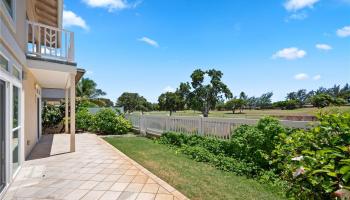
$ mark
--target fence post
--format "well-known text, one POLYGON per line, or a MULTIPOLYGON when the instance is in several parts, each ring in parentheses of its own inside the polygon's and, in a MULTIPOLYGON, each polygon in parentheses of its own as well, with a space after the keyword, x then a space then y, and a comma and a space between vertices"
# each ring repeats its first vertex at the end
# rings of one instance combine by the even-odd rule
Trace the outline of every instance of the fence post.
POLYGON ((146 135, 146 116, 145 118, 142 114, 140 117, 140 133, 144 135, 146 135))
POLYGON ((170 119, 169 121, 170 117, 171 116, 167 116, 165 119, 165 131, 166 133, 169 129, 169 123, 170 119))
POLYGON ((199 133, 200 135, 204 135, 203 124, 203 117, 201 117, 203 116, 199 117, 199 129, 198 127, 199 133))

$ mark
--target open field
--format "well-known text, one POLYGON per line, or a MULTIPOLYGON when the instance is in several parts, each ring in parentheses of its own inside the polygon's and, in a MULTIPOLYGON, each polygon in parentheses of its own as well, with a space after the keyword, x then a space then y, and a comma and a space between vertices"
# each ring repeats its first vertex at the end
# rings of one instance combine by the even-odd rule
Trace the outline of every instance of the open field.
POLYGON ((232 173, 218 170, 206 164, 197 162, 188 158, 184 155, 178 153, 164 145, 158 144, 149 139, 141 137, 108 137, 104 139, 134 160, 162 179, 167 182, 185 195, 191 199, 195 200, 236 199, 284 199, 278 193, 277 189, 259 183, 255 180, 245 178, 241 176, 237 176, 232 173))
MULTIPOLYGON (((264 116, 274 116, 280 118, 284 116, 316 116, 320 112, 350 112, 350 106, 341 106, 339 107, 327 107, 322 109, 314 108, 303 108, 292 110, 281 110, 277 109, 259 110, 244 110, 242 114, 238 111, 234 114, 229 111, 212 111, 209 113, 209 117, 213 117, 236 118, 250 118, 254 119, 256 118, 260 118, 264 116)), ((175 116, 199 116, 202 114, 197 111, 185 110, 187 111, 178 111, 172 114, 175 116)), ((153 111, 151 112, 146 112, 143 114, 150 115, 169 115, 169 112, 163 111, 153 111)), ((134 112, 134 114, 141 114, 138 112, 134 112)))

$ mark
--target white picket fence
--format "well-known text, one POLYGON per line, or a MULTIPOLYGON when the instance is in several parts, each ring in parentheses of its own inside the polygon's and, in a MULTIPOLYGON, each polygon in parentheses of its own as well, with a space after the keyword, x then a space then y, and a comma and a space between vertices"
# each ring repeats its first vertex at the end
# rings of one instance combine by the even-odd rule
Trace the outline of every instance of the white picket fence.
MULTIPOLYGON (((138 115, 126 114, 126 118, 132 122, 133 128, 139 131, 143 134, 155 134, 160 135, 165 132, 170 131, 185 133, 190 134, 195 134, 214 137, 222 139, 229 139, 231 135, 232 130, 237 127, 244 124, 253 125, 257 123, 259 119, 250 119, 228 118, 214 118, 194 117, 164 116, 142 115, 138 115)), ((298 121, 280 120, 281 124, 287 127, 298 128, 307 128, 311 122, 307 121, 298 121)))

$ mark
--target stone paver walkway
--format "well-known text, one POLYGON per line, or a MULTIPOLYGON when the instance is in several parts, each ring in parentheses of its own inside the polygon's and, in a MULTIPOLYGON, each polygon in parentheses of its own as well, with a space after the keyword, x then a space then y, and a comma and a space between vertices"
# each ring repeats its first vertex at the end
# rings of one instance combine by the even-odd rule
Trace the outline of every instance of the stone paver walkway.
POLYGON ((48 135, 43 137, 40 143, 36 146, 28 160, 23 165, 20 171, 6 193, 5 199, 59 199, 76 200, 80 199, 89 200, 133 200, 137 199, 142 200, 170 200, 187 199, 185 196, 116 149, 100 138, 93 134, 76 134, 76 153, 68 153, 69 147, 69 135, 63 134, 61 135, 48 135))

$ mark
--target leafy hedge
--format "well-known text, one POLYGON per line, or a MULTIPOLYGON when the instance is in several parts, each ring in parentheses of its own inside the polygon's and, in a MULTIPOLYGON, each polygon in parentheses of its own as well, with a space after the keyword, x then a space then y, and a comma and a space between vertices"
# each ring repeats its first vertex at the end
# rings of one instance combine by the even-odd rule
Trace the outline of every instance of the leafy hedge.
POLYGON ((239 175, 244 175, 256 178, 263 181, 278 185, 286 189, 288 196, 298 199, 326 199, 350 197, 348 189, 350 189, 350 114, 331 114, 319 116, 320 125, 308 130, 291 129, 285 128, 275 119, 268 117, 260 120, 256 126, 243 125, 233 131, 231 140, 222 140, 194 135, 190 135, 174 133, 165 133, 158 140, 158 142, 177 148, 180 152, 185 154, 197 161, 202 162, 206 162, 222 170, 231 171, 239 175))
POLYGON ((77 128, 86 131, 86 130, 99 133, 102 134, 125 134, 129 132, 131 130, 132 126, 130 122, 121 115, 119 114, 114 110, 110 108, 102 109, 94 115, 90 113, 87 109, 88 108, 81 107, 76 114, 76 120, 77 128))
POLYGON ((60 105, 58 106, 56 105, 46 104, 43 106, 42 113, 42 125, 44 130, 47 129, 52 128, 57 125, 61 123, 64 118, 64 105, 60 105))

